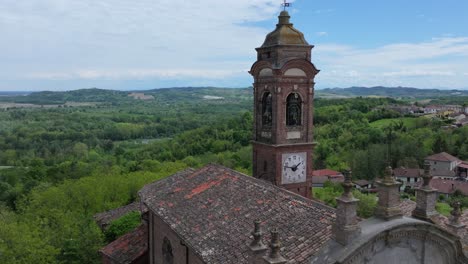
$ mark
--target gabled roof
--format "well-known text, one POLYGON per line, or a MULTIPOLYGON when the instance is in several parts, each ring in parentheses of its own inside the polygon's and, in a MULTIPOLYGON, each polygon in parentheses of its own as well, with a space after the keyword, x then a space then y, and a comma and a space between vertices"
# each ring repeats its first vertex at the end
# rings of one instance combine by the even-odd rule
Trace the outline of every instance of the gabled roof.
POLYGON ((112 259, 114 264, 124 264, 133 263, 137 260, 144 257, 148 250, 148 225, 144 223, 132 231, 120 237, 114 241, 102 248, 99 252, 106 257, 112 259))
POLYGON ((140 212, 140 204, 139 202, 135 202, 124 206, 104 212, 99 213, 94 215, 94 218, 97 223, 100 227, 101 229, 105 229, 111 222, 117 219, 130 212, 140 212))
POLYGON ((361 186, 361 187, 364 186, 371 184, 370 183, 369 181, 361 179, 362 180, 358 180, 354 181, 355 184, 361 186))
MULTIPOLYGON (((464 195, 468 195, 468 182, 459 181, 455 180, 448 180, 437 178, 433 178, 430 183, 430 186, 438 191, 439 193, 450 194, 454 193, 457 190, 461 191, 464 195)), ((418 183, 418 185, 422 185, 422 181, 418 183)))
POLYGON ((331 226, 335 216, 335 210, 316 201, 310 200, 281 188, 275 186, 268 182, 256 179, 219 165, 210 164, 194 172, 183 172, 145 186, 139 193, 142 201, 148 206, 149 210, 159 217, 206 263, 249 263, 253 254, 248 246, 252 242, 251 234, 254 221, 258 219, 265 234, 263 239, 265 244, 269 243, 271 229, 278 228, 282 247, 281 254, 292 263, 308 263, 311 256, 319 250, 331 237, 331 226))
POLYGON ((461 161, 463 162, 459 164, 458 167, 466 169, 468 169, 468 162, 466 161, 461 161))
POLYGON ((395 168, 393 172, 395 177, 405 177, 416 178, 421 177, 421 176, 423 173, 423 171, 419 169, 415 169, 399 168, 395 168))
POLYGON ((312 179, 312 183, 315 184, 324 184, 325 182, 330 181, 334 183, 337 183, 344 182, 344 176, 337 176, 333 177, 327 176, 313 176, 312 179))
POLYGON ((448 162, 459 161, 459 159, 445 152, 443 152, 429 156, 425 158, 426 160, 437 161, 443 161, 448 162))
POLYGON ((342 173, 329 169, 323 169, 319 170, 316 170, 312 171, 312 176, 339 176, 343 177, 342 173))

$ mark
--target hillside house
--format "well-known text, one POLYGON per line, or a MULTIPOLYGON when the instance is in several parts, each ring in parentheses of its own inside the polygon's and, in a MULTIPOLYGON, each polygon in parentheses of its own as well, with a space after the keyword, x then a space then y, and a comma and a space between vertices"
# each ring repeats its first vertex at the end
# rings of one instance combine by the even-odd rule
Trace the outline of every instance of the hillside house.
MULTIPOLYGON (((442 152, 429 156, 424 159, 429 162, 433 171, 443 172, 444 171, 455 171, 456 168, 461 162, 458 158, 451 155, 445 152, 442 152)), ((437 176, 435 175, 433 174, 433 176, 437 176)))
POLYGON ((372 183, 370 181, 364 180, 360 179, 362 180, 357 180, 353 182, 354 184, 354 186, 357 190, 364 191, 368 190, 372 188, 372 183))
POLYGON ((401 182, 402 184, 400 187, 400 191, 404 191, 406 187, 410 188, 414 188, 419 181, 423 171, 418 168, 406 168, 400 167, 402 168, 396 168, 394 171, 394 177, 395 177, 397 181, 401 182))
POLYGON ((344 177, 342 173, 333 170, 327 169, 323 169, 321 170, 314 170, 312 173, 312 186, 315 187, 323 187, 324 183, 328 181, 335 183, 339 183, 344 182, 344 177))

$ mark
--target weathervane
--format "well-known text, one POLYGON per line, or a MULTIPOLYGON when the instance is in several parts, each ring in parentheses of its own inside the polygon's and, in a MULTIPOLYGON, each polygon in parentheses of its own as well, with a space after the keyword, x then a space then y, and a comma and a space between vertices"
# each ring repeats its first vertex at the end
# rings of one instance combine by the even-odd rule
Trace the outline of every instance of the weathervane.
POLYGON ((284 0, 284 3, 280 5, 282 5, 284 9, 284 11, 286 11, 286 7, 290 7, 291 5, 292 4, 286 1, 288 0, 284 0))

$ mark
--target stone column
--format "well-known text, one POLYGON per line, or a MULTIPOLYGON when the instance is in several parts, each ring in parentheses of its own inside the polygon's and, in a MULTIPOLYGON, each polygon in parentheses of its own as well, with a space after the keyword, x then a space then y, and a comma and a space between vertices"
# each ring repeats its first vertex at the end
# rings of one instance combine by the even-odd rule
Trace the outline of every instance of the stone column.
POLYGON ((267 246, 263 244, 262 239, 263 232, 261 231, 260 224, 261 222, 257 219, 254 223, 254 229, 252 233, 251 233, 253 237, 253 240, 249 246, 253 253, 253 257, 251 263, 254 264, 261 263, 262 258, 267 250, 267 246))
POLYGON ((399 190, 401 183, 396 181, 393 176, 393 172, 390 166, 385 169, 386 171, 383 180, 377 181, 378 189, 378 204, 375 213, 376 217, 388 220, 402 216, 400 205, 400 199, 399 190))
POLYGON ((451 217, 448 223, 446 224, 448 229, 453 233, 460 237, 464 231, 465 227, 460 221, 460 218, 462 214, 461 206, 461 202, 455 202, 450 205, 454 208, 451 212, 451 217))
POLYGON ((279 230, 275 229, 271 232, 271 239, 270 248, 271 250, 269 255, 264 257, 264 263, 271 264, 283 264, 287 262, 287 260, 280 255, 280 250, 281 244, 279 240, 279 236, 278 231, 279 230))
POLYGON ((425 221, 432 222, 431 217, 438 214, 435 208, 436 203, 437 199, 437 194, 436 190, 429 186, 432 179, 430 162, 426 161, 424 165, 424 169, 423 182, 422 186, 416 189, 416 207, 412 214, 413 217, 420 219, 425 221))
POLYGON ((360 227, 358 226, 356 208, 357 210, 357 204, 359 200, 354 198, 351 191, 353 187, 351 171, 344 171, 345 178, 345 182, 341 185, 343 185, 344 191, 341 197, 336 198, 337 204, 336 216, 336 220, 332 227, 332 233, 333 239, 341 245, 345 246, 354 238, 360 233, 360 227))

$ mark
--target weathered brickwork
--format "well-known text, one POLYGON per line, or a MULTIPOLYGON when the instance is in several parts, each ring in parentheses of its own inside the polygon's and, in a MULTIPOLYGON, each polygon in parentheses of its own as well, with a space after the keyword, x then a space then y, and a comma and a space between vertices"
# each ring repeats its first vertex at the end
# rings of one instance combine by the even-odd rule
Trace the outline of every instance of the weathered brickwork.
POLYGON ((318 71, 311 62, 311 55, 313 46, 308 44, 302 33, 295 29, 289 21, 289 14, 285 11, 280 14, 276 29, 267 36, 262 46, 257 49, 257 60, 252 67, 250 72, 254 79, 254 127, 253 150, 253 173, 254 177, 267 180, 277 185, 309 198, 312 184, 313 138, 313 117, 314 79, 318 71), (296 184, 286 184, 281 181, 284 165, 282 161, 282 155, 286 153, 300 153, 306 152, 306 180, 296 184), (290 95, 298 96, 300 103, 299 109, 296 114, 298 120, 292 124, 288 122, 288 99, 290 95))

